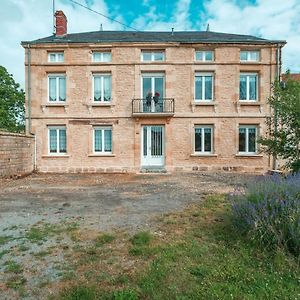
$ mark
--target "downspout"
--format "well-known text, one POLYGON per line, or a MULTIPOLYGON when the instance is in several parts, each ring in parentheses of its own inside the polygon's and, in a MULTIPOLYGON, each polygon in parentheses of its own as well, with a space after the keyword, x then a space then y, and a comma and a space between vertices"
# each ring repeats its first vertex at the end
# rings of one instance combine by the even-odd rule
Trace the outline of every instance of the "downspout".
MULTIPOLYGON (((280 82, 281 66, 281 48, 280 44, 277 44, 276 55, 276 77, 275 79, 279 82, 280 82)), ((277 121, 277 112, 275 109, 274 114, 274 124, 275 140, 276 138, 278 128, 277 121)), ((272 165, 273 170, 276 170, 277 168, 277 156, 275 153, 273 156, 273 167, 272 165)))
POLYGON ((27 81, 27 91, 28 109, 28 133, 32 134, 31 133, 32 126, 31 125, 31 57, 30 44, 27 44, 27 81))

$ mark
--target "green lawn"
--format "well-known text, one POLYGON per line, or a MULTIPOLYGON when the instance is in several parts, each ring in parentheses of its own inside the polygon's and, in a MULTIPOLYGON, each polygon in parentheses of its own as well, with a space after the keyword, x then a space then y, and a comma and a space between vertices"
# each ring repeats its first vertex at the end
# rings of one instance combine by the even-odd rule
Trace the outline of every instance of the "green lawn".
POLYGON ((117 233, 112 236, 98 237, 92 246, 74 249, 77 257, 70 256, 73 276, 64 278, 62 291, 51 299, 75 299, 79 300, 92 299, 190 299, 300 299, 300 278, 299 265, 294 258, 287 256, 280 251, 273 253, 269 253, 263 249, 259 248, 234 232, 230 222, 230 212, 228 204, 223 196, 210 196, 203 202, 187 209, 183 212, 166 215, 159 220, 159 227, 154 235, 147 232, 142 232, 130 237, 125 233, 117 233))

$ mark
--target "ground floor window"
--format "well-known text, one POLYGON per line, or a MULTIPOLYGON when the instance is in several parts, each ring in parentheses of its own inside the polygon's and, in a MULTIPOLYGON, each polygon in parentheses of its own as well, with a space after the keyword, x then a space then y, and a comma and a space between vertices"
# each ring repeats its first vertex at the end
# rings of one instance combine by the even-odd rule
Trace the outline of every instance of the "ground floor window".
POLYGON ((239 153, 252 154, 258 153, 257 152, 257 126, 253 125, 242 125, 244 126, 239 126, 239 153))
POLYGON ((94 140, 93 144, 94 146, 94 152, 97 153, 112 153, 112 127, 110 126, 102 126, 98 127, 94 127, 94 132, 93 136, 94 140))
POLYGON ((200 126, 196 125, 194 131, 194 149, 195 153, 212 153, 213 151, 213 126, 209 125, 202 125, 200 126))
POLYGON ((49 153, 52 154, 62 154, 67 152, 66 149, 67 149, 66 134, 66 127, 64 126, 49 126, 48 129, 49 153))

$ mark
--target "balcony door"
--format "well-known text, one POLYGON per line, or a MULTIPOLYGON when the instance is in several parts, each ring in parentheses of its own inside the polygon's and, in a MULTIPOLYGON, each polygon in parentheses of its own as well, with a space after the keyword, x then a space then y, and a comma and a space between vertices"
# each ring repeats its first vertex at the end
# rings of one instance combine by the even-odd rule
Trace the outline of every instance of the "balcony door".
POLYGON ((142 126, 142 134, 141 161, 141 165, 145 167, 149 166, 160 167, 164 165, 164 126, 160 125, 152 125, 150 126, 142 126))
POLYGON ((142 77, 142 102, 143 112, 153 112, 151 113, 159 112, 157 113, 165 111, 163 106, 164 104, 163 100, 165 93, 165 77, 163 73, 150 73, 148 74, 143 74, 142 77))

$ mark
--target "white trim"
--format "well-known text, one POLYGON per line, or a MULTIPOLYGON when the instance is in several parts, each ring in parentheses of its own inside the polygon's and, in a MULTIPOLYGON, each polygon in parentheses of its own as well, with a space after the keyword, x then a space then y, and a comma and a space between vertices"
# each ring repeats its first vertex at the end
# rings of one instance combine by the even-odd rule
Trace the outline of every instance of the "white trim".
POLYGON ((92 54, 92 62, 97 63, 110 63, 112 60, 112 55, 111 51, 93 51, 92 54), (109 61, 104 61, 104 54, 105 54, 108 53, 110 54, 110 57, 109 61), (100 54, 100 61, 95 61, 94 56, 94 54, 100 54))
POLYGON ((56 52, 48 52, 48 62, 51 63, 59 63, 64 62, 64 51, 58 51, 56 52), (53 61, 51 61, 50 57, 52 56, 50 55, 55 55, 55 60, 53 61), (61 54, 63 55, 63 59, 61 60, 58 59, 61 54))
POLYGON ((194 58, 196 62, 209 62, 214 61, 214 51, 212 50, 195 50, 194 58), (207 60, 206 57, 206 53, 208 53, 209 51, 212 55, 212 59, 211 60, 207 60), (201 53, 201 59, 197 59, 197 53, 201 53))
POLYGON ((165 61, 165 50, 161 50, 153 51, 142 50, 141 53, 141 61, 144 62, 161 62, 165 61), (161 53, 163 57, 163 59, 161 60, 155 60, 155 54, 157 53, 161 53), (151 55, 151 59, 149 60, 144 60, 144 58, 143 54, 144 54, 147 53, 151 55))
POLYGON ((243 62, 259 62, 260 60, 260 51, 258 50, 240 50, 240 61, 243 62), (257 56, 258 58, 254 60, 252 59, 251 58, 251 53, 256 53, 259 55, 257 56), (243 53, 247 53, 247 58, 245 60, 241 59, 241 54, 243 53))
POLYGON ((52 74, 48 74, 47 79, 47 85, 48 83, 47 90, 47 102, 50 103, 66 103, 67 99, 67 78, 65 73, 62 73, 58 74, 54 73, 52 74), (60 78, 64 78, 65 80, 65 93, 66 91, 65 99, 64 101, 60 101, 59 98, 59 80, 60 78), (50 78, 55 78, 56 80, 56 100, 54 101, 50 101, 50 78))
POLYGON ((93 126, 93 146, 92 144, 93 151, 93 155, 97 155, 102 156, 100 155, 105 155, 109 154, 111 156, 113 153, 113 142, 112 144, 113 137, 113 133, 112 126, 93 126), (95 151, 95 130, 101 130, 102 132, 101 137, 102 141, 102 150, 100 151, 95 151), (111 151, 105 151, 105 145, 104 130, 110 130, 111 132, 111 151))
MULTIPOLYGON (((247 101, 252 102, 258 102, 259 98, 258 94, 259 92, 259 74, 256 72, 251 73, 245 72, 240 72, 239 77, 239 88, 240 90, 240 86, 241 76, 246 76, 246 99, 238 99, 240 100, 239 101, 243 102, 247 101), (250 81, 249 76, 255 76, 256 78, 256 99, 249 99, 250 97, 250 81)), ((239 89, 239 98, 240 98, 240 94, 241 94, 239 89)))
POLYGON ((67 130, 66 126, 55 126, 49 125, 47 126, 48 134, 48 156, 65 156, 67 153, 67 130), (65 130, 66 134, 66 152, 60 152, 59 131, 61 130, 65 130), (56 152, 50 152, 50 130, 56 130, 56 152))
POLYGON ((239 125, 238 128, 238 154, 241 155, 257 155, 258 151, 258 147, 257 140, 259 128, 258 125, 239 125), (255 151, 253 152, 249 152, 249 129, 253 129, 254 127, 255 131, 255 151), (240 143, 239 136, 239 130, 242 129, 246 129, 245 144, 245 151, 239 151, 239 141, 240 143))
POLYGON ((203 124, 200 125, 196 124, 198 125, 194 125, 193 134, 193 154, 196 155, 200 155, 198 154, 205 155, 210 155, 214 153, 214 125, 207 125, 203 124), (205 129, 210 129, 211 131, 211 150, 209 151, 205 151, 205 137, 204 133, 205 129), (195 146, 195 139, 196 129, 199 128, 201 129, 201 151, 196 151, 195 146))
POLYGON ((194 79, 194 101, 197 102, 202 102, 204 101, 209 102, 213 102, 214 100, 214 73, 212 72, 195 72, 194 79), (204 81, 205 77, 212 77, 212 99, 205 99, 205 79, 204 81), (196 77, 202 77, 202 98, 201 99, 197 99, 196 96, 196 77))
POLYGON ((112 77, 111 73, 93 73, 92 76, 93 77, 92 82, 92 102, 95 103, 111 103, 112 99, 112 77), (94 87, 95 87, 94 83, 95 77, 100 77, 101 79, 101 91, 100 89, 101 94, 100 99, 99 101, 95 101, 95 91, 94 87), (104 101, 104 77, 109 77, 110 79, 110 100, 108 101, 104 101))

